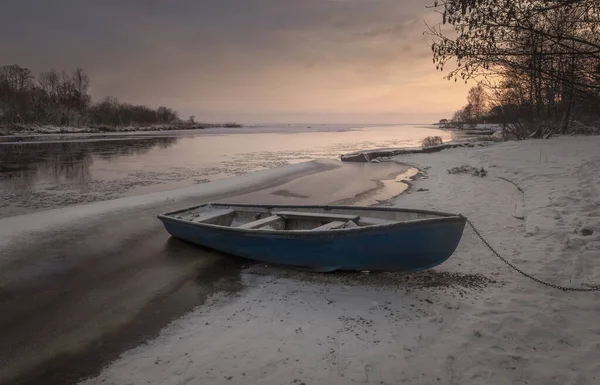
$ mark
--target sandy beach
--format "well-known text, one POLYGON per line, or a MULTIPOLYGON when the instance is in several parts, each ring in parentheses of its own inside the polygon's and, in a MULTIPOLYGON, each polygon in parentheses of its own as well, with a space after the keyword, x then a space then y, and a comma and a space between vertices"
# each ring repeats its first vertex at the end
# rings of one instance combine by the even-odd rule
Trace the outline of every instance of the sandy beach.
MULTIPOLYGON (((235 293, 214 293, 207 303, 168 325, 157 337, 129 351, 83 384, 345 384, 349 383, 394 384, 597 384, 600 373, 600 338, 598 294, 564 291, 541 285, 515 272, 495 257, 469 229, 451 260, 429 272, 411 275, 366 273, 318 275, 259 265, 241 271, 241 290, 235 293)), ((395 159, 422 169, 410 191, 385 204, 462 213, 471 220, 494 249, 518 267, 544 281, 576 288, 587 288, 600 284, 600 208, 598 168, 600 161, 600 137, 560 137, 549 140, 508 142, 486 147, 448 149, 435 154, 417 154, 395 159), (448 173, 448 169, 466 164, 489 171, 486 177, 448 173)))

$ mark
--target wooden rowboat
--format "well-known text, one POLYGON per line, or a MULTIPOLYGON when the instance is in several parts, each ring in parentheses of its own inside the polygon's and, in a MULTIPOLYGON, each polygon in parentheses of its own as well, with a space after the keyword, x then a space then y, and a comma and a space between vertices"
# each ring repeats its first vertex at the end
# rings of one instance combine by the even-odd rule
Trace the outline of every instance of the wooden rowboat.
POLYGON ((352 270, 387 271, 418 271, 433 267, 447 260, 454 252, 462 236, 467 218, 460 215, 420 210, 382 207, 307 206, 207 204, 164 214, 158 216, 169 233, 177 238, 225 253, 262 262, 308 268, 318 271, 352 270))

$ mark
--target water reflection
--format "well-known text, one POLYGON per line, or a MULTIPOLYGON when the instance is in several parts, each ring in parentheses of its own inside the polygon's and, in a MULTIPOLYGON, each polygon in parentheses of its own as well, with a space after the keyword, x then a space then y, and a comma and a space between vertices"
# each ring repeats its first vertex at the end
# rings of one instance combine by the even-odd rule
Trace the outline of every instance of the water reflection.
POLYGON ((441 136, 446 140, 450 139, 447 131, 417 126, 383 126, 339 131, 336 127, 320 130, 290 132, 290 128, 274 127, 264 132, 244 130, 197 131, 192 134, 156 134, 88 136, 35 136, 19 138, 11 137, 6 140, 24 140, 19 143, 3 143, 0 137, 0 218, 41 210, 176 189, 222 178, 319 158, 336 158, 341 154, 365 149, 419 146, 425 136, 441 136))
POLYGON ((51 143, 5 144, 0 145, 0 188, 15 191, 21 191, 30 189, 38 183, 46 183, 55 185, 66 184, 83 184, 91 179, 91 168, 95 157, 101 159, 115 159, 120 157, 144 155, 154 148, 165 149, 175 144, 180 138, 174 137, 154 137, 152 138, 137 138, 133 140, 89 141, 51 143))

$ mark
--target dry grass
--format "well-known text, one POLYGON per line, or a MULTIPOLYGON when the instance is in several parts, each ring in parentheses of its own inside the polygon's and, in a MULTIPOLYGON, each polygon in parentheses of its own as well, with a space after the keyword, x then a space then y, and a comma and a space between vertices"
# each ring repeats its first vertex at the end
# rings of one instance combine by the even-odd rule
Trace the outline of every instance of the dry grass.
POLYGON ((439 136, 430 136, 425 138, 424 138, 422 142, 422 148, 429 147, 443 144, 443 141, 441 137, 439 136))
POLYGON ((461 166, 452 168, 447 170, 448 174, 469 174, 473 176, 485 177, 487 175, 487 171, 483 168, 484 167, 478 168, 468 165, 463 165, 461 166))

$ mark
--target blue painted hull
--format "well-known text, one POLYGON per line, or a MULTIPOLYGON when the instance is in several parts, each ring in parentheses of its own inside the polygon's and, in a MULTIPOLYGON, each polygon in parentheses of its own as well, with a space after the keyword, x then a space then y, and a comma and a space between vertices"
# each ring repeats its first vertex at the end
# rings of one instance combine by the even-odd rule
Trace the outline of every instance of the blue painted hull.
POLYGON ((291 231, 242 231, 220 226, 204 226, 161 215, 160 218, 168 232, 173 236, 192 243, 237 256, 262 262, 308 268, 320 271, 349 270, 392 271, 416 271, 428 269, 445 261, 453 254, 461 239, 466 220, 463 216, 452 216, 429 220, 414 221, 386 226, 377 226, 338 231, 312 233, 308 231, 295 232, 291 231))

